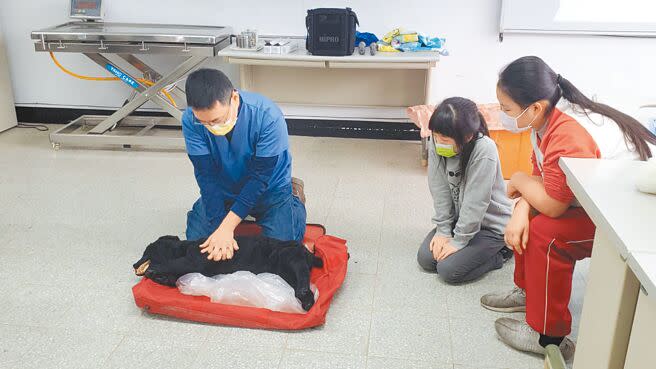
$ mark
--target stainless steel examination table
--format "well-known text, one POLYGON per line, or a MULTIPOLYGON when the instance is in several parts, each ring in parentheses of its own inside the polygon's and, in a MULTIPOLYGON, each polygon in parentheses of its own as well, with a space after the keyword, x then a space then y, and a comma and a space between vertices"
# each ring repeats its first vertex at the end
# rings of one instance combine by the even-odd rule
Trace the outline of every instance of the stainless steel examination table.
POLYGON ((36 52, 58 52, 82 53, 131 88, 132 93, 121 108, 109 116, 84 115, 50 134, 50 141, 56 150, 62 144, 93 146, 99 145, 150 146, 169 148, 184 148, 184 142, 180 131, 162 128, 180 127, 182 112, 173 101, 186 102, 184 91, 175 85, 206 60, 215 56, 222 49, 229 45, 231 29, 226 27, 150 24, 135 24, 75 21, 53 27, 32 32, 36 52), (161 74, 138 58, 136 54, 161 54, 187 56, 185 60, 166 75, 161 74), (173 117, 138 117, 129 115, 150 100, 173 117), (138 77, 129 68, 143 76, 138 77))

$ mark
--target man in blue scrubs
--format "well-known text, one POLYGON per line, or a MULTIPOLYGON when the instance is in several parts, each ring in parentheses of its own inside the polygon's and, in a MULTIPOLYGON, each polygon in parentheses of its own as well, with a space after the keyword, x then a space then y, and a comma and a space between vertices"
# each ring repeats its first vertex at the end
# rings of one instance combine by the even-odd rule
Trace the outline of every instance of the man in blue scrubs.
POLYGON ((201 248, 213 261, 231 259, 238 246, 234 238, 234 230, 247 215, 252 215, 261 227, 265 236, 283 240, 302 240, 305 232, 306 214, 303 182, 291 176, 292 159, 289 150, 287 126, 281 111, 272 101, 255 93, 236 90, 226 75, 216 69, 199 69, 188 76, 186 83, 187 108, 183 114, 182 126, 187 152, 192 164, 201 195, 187 215, 187 225, 186 236, 188 240, 208 238, 201 248))

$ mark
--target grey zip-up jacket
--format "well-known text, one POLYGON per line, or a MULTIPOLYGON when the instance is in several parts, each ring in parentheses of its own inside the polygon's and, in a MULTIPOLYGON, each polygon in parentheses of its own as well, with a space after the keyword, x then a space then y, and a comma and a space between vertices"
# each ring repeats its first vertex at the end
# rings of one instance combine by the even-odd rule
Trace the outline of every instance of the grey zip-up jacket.
POLYGON ((428 179, 430 191, 433 198, 435 213, 432 220, 436 227, 436 234, 453 238, 450 244, 459 249, 465 247, 474 236, 482 229, 487 229, 503 236, 511 214, 511 202, 506 193, 506 185, 503 178, 496 144, 492 139, 486 136, 481 136, 477 141, 471 155, 464 176, 460 171, 460 155, 448 158, 437 155, 433 141, 429 142, 428 179))

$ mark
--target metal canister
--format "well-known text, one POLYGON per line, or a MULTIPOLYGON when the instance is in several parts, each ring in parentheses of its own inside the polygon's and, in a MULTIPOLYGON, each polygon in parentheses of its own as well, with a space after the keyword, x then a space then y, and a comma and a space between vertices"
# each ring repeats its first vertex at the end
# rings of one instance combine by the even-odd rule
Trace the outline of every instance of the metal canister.
POLYGON ((248 29, 244 32, 247 36, 247 48, 254 49, 257 47, 258 38, 257 34, 257 30, 252 29, 248 29))
POLYGON ((238 48, 248 48, 248 38, 242 31, 242 33, 236 36, 236 44, 238 48))

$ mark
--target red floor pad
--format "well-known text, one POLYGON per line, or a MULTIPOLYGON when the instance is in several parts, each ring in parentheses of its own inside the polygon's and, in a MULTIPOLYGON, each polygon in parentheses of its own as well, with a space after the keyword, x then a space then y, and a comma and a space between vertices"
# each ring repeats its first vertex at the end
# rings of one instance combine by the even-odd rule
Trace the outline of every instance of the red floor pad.
MULTIPOLYGON (((347 271, 348 254, 345 240, 325 234, 325 227, 318 225, 308 225, 305 237, 305 243, 310 246, 314 246, 315 254, 321 258, 324 264, 322 268, 314 268, 311 275, 311 282, 315 284, 319 290, 319 299, 308 313, 302 314, 275 312, 267 309, 211 303, 208 297, 183 295, 176 288, 160 285, 144 278, 132 288, 136 305, 152 314, 159 314, 186 320, 215 324, 253 328, 291 330, 304 329, 324 324, 326 315, 335 292, 339 289, 343 282, 347 271)), ((260 230, 256 225, 245 223, 236 230, 236 235, 257 234, 260 230)))

